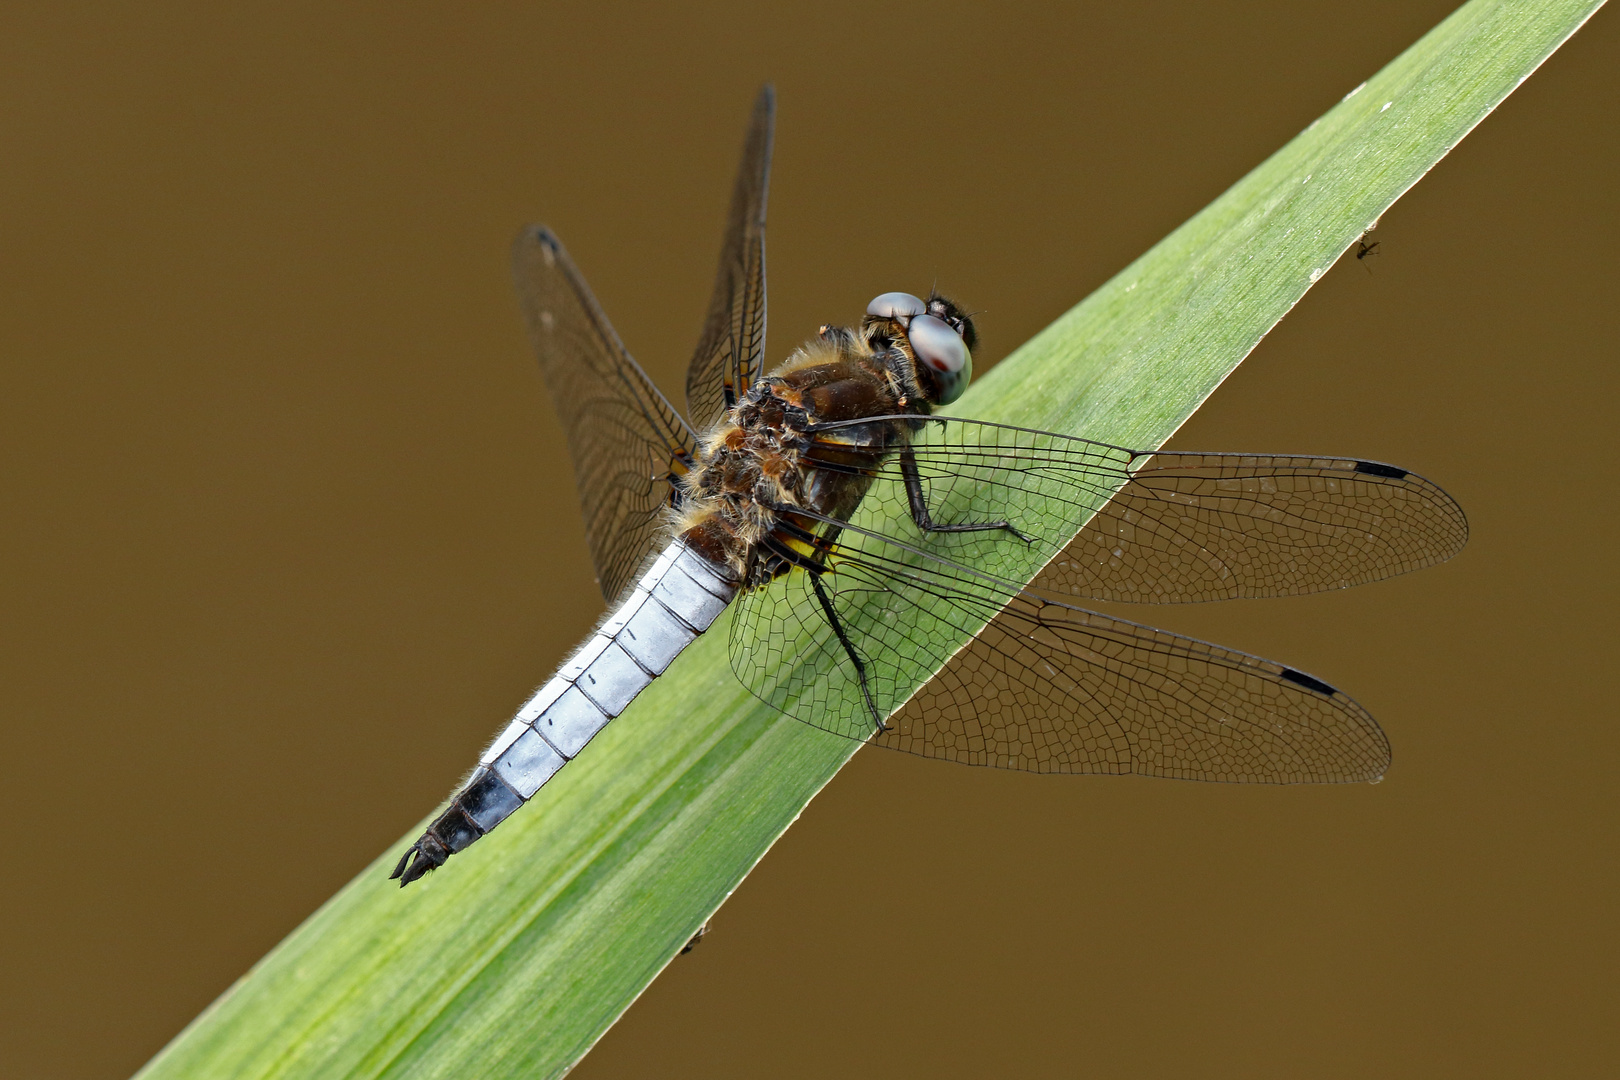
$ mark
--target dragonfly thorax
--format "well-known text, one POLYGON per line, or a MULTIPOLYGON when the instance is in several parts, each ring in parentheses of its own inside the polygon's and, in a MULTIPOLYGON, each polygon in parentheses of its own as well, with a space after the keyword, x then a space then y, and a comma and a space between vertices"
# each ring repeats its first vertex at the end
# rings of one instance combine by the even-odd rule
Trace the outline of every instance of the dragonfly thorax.
POLYGON ((820 518, 848 518, 870 486, 874 467, 908 441, 914 422, 897 417, 926 415, 930 405, 917 387, 908 355, 865 325, 860 331, 828 326, 768 376, 755 383, 704 440, 696 465, 685 481, 686 498, 676 529, 690 544, 749 584, 768 581, 797 566, 819 565, 832 537, 820 518), (822 432, 822 426, 874 417, 897 419, 822 432))

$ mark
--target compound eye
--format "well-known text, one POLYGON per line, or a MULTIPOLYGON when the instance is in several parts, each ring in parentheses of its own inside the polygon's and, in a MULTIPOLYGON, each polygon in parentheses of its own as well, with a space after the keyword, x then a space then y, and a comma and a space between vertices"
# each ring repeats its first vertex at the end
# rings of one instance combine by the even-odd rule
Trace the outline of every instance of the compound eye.
POLYGON ((918 313, 910 319, 907 336, 916 360, 927 367, 939 389, 933 403, 944 405, 956 400, 965 390, 971 378, 972 369, 971 354, 963 338, 946 322, 930 314, 918 313))
POLYGON ((900 292, 889 292, 878 296, 871 301, 866 310, 868 316, 898 320, 905 326, 910 318, 926 312, 927 306, 921 299, 908 293, 900 292))

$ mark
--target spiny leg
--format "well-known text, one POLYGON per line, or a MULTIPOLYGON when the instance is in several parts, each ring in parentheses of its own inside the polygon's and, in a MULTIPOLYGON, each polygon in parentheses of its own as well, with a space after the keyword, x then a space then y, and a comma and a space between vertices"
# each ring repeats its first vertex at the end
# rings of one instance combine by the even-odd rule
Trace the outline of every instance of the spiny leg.
POLYGON ((920 474, 914 453, 909 447, 900 452, 901 468, 908 499, 911 515, 918 528, 925 533, 959 533, 989 531, 1006 531, 1028 544, 1035 541, 1007 521, 952 524, 947 525, 934 523, 928 510, 920 474))
POLYGON ((890 730, 874 704, 868 685, 865 665, 846 633, 821 581, 821 573, 814 571, 808 571, 814 591, 830 624, 856 670, 863 698, 875 725, 876 732, 881 733, 890 730))

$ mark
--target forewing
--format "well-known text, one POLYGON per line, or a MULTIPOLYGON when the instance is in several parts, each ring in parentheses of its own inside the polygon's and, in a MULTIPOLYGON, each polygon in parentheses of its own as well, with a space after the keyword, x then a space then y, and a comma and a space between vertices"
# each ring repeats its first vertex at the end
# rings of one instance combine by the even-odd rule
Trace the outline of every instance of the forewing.
POLYGON ((927 757, 1033 772, 1138 774, 1214 781, 1285 783, 1373 780, 1382 775, 1390 760, 1387 742, 1374 720, 1354 701, 1319 680, 1272 662, 1228 649, 1004 589, 961 568, 873 556, 880 541, 867 534, 831 558, 823 580, 846 637, 866 670, 868 689, 882 713, 897 708, 919 684, 928 684, 889 719, 889 730, 875 735, 853 661, 820 609, 806 572, 798 571, 741 597, 732 635, 733 669, 757 696, 814 727, 927 757))
POLYGON ((664 510, 676 495, 675 480, 692 462, 695 440, 683 420, 628 353, 560 242, 543 226, 523 229, 514 244, 513 263, 516 286, 540 365, 566 433, 595 571, 604 596, 611 601, 621 593, 664 533, 664 510))
POLYGON ((1459 505, 1431 481, 1394 467, 1359 460, 1243 454, 1159 453, 1142 457, 1126 483, 1035 581, 1034 588, 1056 593, 1127 602, 1169 603, 1303 594, 1343 588, 1391 577, 1445 561, 1460 551, 1467 539, 1467 521, 1459 505))
POLYGON ((688 371, 686 390, 689 418, 700 433, 718 421, 761 374, 766 332, 765 223, 775 106, 774 89, 768 85, 761 89, 754 105, 733 190, 728 219, 708 314, 688 371))
MULTIPOLYGON (((1050 433, 963 420, 930 420, 917 437, 914 454, 924 494, 935 522, 1006 520, 1030 539, 1026 551, 1008 546, 1006 532, 914 535, 931 550, 1022 584, 1043 565, 1032 587, 1046 593, 1112 601, 1164 603, 1303 594, 1379 580, 1450 559, 1467 541, 1467 521, 1460 507, 1438 485, 1398 468, 1354 459, 1249 454, 1141 453, 1050 433)), ((900 460, 893 456, 876 467, 882 479, 868 498, 904 505, 900 460)))

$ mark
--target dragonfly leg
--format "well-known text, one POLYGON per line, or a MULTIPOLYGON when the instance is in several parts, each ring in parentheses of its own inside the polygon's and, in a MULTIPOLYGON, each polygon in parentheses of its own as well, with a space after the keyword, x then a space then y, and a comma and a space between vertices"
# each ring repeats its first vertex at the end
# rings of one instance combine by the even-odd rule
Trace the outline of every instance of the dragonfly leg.
POLYGON ((821 573, 809 570, 812 586, 830 624, 856 670, 863 698, 878 733, 890 730, 875 705, 868 686, 866 667, 846 633, 821 581, 821 573))
POLYGON ((705 922, 693 935, 682 949, 678 955, 685 955, 693 951, 700 943, 702 939, 706 936, 710 929, 709 923, 705 922))
POLYGON ((918 466, 913 452, 909 447, 900 453, 901 469, 912 517, 919 529, 925 533, 958 533, 988 531, 1007 531, 1027 544, 1034 543, 1033 538, 1023 533, 1007 521, 948 524, 938 524, 933 521, 928 510, 918 466))

